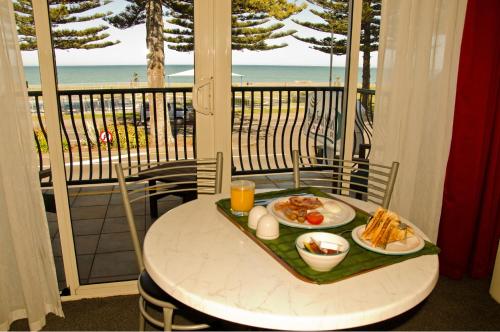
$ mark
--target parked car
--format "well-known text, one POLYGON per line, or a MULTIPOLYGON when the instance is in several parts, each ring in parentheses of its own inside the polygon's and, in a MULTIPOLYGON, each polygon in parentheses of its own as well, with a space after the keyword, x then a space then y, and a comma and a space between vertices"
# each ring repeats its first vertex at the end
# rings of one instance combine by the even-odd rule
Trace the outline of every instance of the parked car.
POLYGON ((172 126, 183 126, 184 124, 189 125, 193 124, 194 122, 194 111, 192 107, 193 106, 186 106, 186 108, 180 107, 175 106, 175 109, 173 104, 169 103, 167 106, 170 120, 172 126))
MULTIPOLYGON (((194 116, 194 111, 191 105, 186 105, 185 110, 183 106, 176 105, 174 111, 174 106, 171 102, 167 104, 168 113, 170 121, 172 127, 178 127, 184 126, 184 122, 187 125, 193 125, 195 117, 194 116)), ((145 102, 145 108, 141 108, 141 114, 140 119, 141 123, 143 123, 150 120, 149 102, 145 102)))

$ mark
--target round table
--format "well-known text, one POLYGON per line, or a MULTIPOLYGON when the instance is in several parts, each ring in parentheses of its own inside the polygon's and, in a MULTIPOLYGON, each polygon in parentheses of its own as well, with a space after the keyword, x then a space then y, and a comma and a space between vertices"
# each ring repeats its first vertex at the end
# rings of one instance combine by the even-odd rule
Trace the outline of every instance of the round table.
MULTIPOLYGON (((160 217, 151 227, 146 234, 143 253, 146 269, 154 281, 169 294, 189 306, 212 316, 241 324, 270 329, 299 330, 320 330, 343 329, 375 323, 395 316, 412 308, 428 296, 437 282, 439 269, 437 255, 426 255, 365 273, 331 284, 316 285, 299 280, 283 267, 217 210, 215 202, 228 196, 222 195, 204 196, 175 208, 160 217)), ((376 205, 345 197, 341 199, 370 213, 376 209, 376 205)))

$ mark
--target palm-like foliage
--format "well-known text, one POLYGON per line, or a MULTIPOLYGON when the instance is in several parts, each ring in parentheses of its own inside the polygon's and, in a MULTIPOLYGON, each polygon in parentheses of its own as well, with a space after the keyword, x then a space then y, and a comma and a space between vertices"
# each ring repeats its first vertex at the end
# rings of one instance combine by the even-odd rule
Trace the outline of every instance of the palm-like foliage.
MULTIPOLYGON (((65 28, 64 25, 73 23, 88 22, 109 16, 111 12, 103 13, 85 14, 85 12, 98 8, 108 2, 94 0, 90 1, 64 0, 49 0, 49 13, 52 26, 52 31, 54 48, 59 49, 90 49, 108 47, 120 42, 106 40, 110 35, 104 31, 108 29, 108 25, 102 24, 92 27, 77 29, 65 28)), ((37 47, 32 5, 31 0, 16 0, 13 2, 21 50, 35 50, 37 47)))
MULTIPOLYGON (((346 54, 346 40, 348 24, 348 0, 306 0, 311 4, 320 8, 320 10, 310 9, 311 13, 321 18, 322 22, 311 22, 296 20, 292 20, 296 23, 305 27, 321 32, 328 33, 328 36, 323 38, 307 37, 302 37, 296 34, 292 35, 297 39, 310 44, 310 48, 326 53, 334 52, 332 54, 341 55, 346 54), (333 41, 331 36, 333 31, 333 41)), ((370 88, 370 53, 378 49, 378 43, 380 27, 380 20, 381 0, 363 0, 360 45, 360 51, 363 52, 363 88, 370 88)))
MULTIPOLYGON (((232 5, 232 50, 243 50, 245 49, 255 51, 270 50, 287 46, 287 43, 274 44, 270 44, 269 41, 294 34, 296 30, 281 30, 285 25, 280 22, 270 23, 271 19, 283 20, 300 11, 306 6, 304 5, 297 5, 284 0, 233 0, 232 5)), ((194 39, 193 35, 194 23, 194 0, 168 0, 169 8, 169 17, 167 22, 179 28, 173 28, 165 29, 165 39, 168 43, 168 47, 175 50, 183 52, 194 50, 194 39)))

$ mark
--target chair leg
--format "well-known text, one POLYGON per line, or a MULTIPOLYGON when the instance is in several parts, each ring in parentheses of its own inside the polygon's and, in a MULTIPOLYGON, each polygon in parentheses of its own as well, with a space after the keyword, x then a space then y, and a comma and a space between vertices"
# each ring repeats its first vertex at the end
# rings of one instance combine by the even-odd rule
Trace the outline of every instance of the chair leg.
MULTIPOLYGON (((139 331, 145 331, 145 319, 141 311, 141 308, 139 308, 139 331)), ((140 300, 143 298, 139 299, 139 306, 145 305, 144 306, 145 311, 146 309, 146 303, 140 300)))
POLYGON ((173 309, 171 308, 163 308, 164 329, 164 331, 171 331, 172 329, 173 311, 173 309))
POLYGON ((139 331, 145 331, 145 320, 143 315, 141 314, 143 313, 139 313, 139 331))

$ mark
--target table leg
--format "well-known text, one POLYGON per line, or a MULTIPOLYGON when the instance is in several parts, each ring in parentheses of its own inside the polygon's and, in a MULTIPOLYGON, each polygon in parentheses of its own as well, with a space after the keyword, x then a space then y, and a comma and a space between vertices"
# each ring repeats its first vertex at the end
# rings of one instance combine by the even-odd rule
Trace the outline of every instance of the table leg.
POLYGON ((183 204, 193 200, 197 199, 197 192, 195 191, 189 191, 187 192, 186 192, 181 195, 183 204))
MULTIPOLYGON (((151 196, 149 197, 150 205, 150 216, 153 218, 158 218, 158 200, 156 196, 151 196)), ((149 186, 153 188, 156 184, 156 180, 150 180, 149 182, 149 186)), ((157 192, 154 189, 149 191, 149 194, 153 194, 157 192)))

